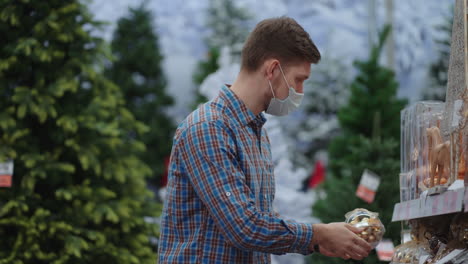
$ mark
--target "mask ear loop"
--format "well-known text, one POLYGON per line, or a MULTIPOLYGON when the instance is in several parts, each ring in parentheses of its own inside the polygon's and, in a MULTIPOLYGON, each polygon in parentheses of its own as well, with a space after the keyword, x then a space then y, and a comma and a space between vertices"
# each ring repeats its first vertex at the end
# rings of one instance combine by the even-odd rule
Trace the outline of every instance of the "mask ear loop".
POLYGON ((270 81, 271 80, 268 80, 270 88, 272 92, 274 98, 276 98, 273 90, 272 85, 270 81))
POLYGON ((282 74, 283 78, 288 86, 288 89, 291 88, 291 87, 285 77, 285 75, 280 64, 278 64, 282 74))

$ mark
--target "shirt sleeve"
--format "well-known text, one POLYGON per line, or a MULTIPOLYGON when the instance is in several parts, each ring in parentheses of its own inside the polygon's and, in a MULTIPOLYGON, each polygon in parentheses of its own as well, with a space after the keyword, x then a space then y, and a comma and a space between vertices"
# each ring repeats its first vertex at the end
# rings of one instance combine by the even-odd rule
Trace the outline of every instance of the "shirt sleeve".
POLYGON ((277 213, 262 213, 256 207, 254 194, 246 183, 245 176, 239 167, 235 140, 228 134, 227 129, 217 122, 202 122, 187 128, 179 143, 183 164, 193 188, 205 206, 216 225, 228 242, 239 249, 247 251, 258 251, 276 254, 293 253, 309 254, 313 252, 309 249, 313 234, 312 225, 283 219, 277 213))

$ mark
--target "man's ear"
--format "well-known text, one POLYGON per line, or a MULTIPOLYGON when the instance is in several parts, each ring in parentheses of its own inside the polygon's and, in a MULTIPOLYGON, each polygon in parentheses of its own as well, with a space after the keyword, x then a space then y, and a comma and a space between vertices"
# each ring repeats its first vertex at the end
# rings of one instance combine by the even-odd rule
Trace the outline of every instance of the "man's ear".
POLYGON ((279 64, 279 61, 276 59, 268 59, 264 62, 263 67, 263 71, 265 76, 268 80, 272 80, 273 79, 275 75, 275 71, 279 64))

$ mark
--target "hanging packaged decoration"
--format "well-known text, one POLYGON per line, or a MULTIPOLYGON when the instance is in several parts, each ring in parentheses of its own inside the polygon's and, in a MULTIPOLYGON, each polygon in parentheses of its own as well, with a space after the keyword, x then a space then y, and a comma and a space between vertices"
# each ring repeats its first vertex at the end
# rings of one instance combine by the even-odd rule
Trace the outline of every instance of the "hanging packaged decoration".
POLYGON ((13 162, 14 161, 10 160, 5 162, 0 162, 0 187, 11 187, 12 183, 13 169, 13 162))
POLYGON ((380 184, 380 177, 376 174, 371 171, 366 169, 363 174, 360 183, 356 192, 356 196, 364 200, 365 201, 370 204, 374 201, 375 197, 378 187, 380 184))

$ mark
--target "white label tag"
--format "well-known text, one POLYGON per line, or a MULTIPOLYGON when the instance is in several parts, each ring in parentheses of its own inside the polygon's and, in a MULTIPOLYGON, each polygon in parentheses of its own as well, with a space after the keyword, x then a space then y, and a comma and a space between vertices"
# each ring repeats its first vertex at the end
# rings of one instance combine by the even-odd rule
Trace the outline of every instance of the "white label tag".
POLYGON ((0 163, 0 175, 12 175, 13 173, 13 161, 11 160, 3 163, 0 163))
POLYGON ((366 169, 363 174, 360 184, 363 185, 372 190, 375 191, 378 189, 380 182, 380 177, 376 174, 366 169))

